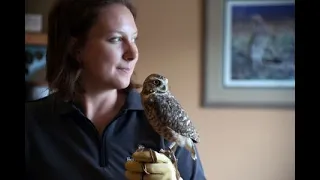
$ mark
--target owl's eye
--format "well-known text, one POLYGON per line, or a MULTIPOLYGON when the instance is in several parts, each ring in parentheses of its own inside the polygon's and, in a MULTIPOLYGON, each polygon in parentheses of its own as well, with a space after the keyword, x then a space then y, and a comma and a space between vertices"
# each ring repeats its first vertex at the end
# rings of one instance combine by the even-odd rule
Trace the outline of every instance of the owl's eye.
POLYGON ((160 80, 155 80, 152 82, 156 85, 159 85, 161 83, 160 80))

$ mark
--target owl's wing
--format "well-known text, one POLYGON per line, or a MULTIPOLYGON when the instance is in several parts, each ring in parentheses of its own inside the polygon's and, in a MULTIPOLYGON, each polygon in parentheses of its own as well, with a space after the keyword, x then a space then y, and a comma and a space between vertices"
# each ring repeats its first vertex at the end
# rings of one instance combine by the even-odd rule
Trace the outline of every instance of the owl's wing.
POLYGON ((167 126, 179 134, 183 136, 188 137, 195 141, 195 142, 199 142, 200 140, 199 135, 196 129, 188 115, 177 100, 170 94, 168 95, 158 95, 154 96, 153 101, 153 105, 154 109, 157 114, 158 119, 163 125, 167 126))

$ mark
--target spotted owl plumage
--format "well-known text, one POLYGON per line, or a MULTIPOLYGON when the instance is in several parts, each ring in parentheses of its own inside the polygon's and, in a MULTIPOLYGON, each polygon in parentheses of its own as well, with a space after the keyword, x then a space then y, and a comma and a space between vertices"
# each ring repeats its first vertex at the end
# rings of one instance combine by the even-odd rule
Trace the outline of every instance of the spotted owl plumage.
POLYGON ((176 150, 177 146, 183 147, 187 149, 191 154, 191 156, 194 160, 197 159, 195 149, 195 143, 199 143, 200 141, 199 135, 196 129, 187 113, 180 104, 175 98, 169 90, 168 83, 168 79, 162 75, 156 74, 150 74, 145 80, 143 84, 143 88, 141 92, 141 97, 146 116, 150 124, 156 132, 162 136, 163 138, 172 143, 169 148, 174 151, 176 150))

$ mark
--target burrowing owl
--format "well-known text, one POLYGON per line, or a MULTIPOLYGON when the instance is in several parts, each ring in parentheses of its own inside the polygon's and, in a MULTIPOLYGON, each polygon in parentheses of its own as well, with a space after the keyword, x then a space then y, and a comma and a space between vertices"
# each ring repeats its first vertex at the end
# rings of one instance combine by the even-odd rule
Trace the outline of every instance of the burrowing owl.
POLYGON ((199 135, 191 120, 185 110, 181 106, 180 104, 170 92, 168 85, 168 79, 162 75, 156 74, 150 74, 145 80, 143 84, 143 88, 141 92, 141 97, 147 119, 156 132, 160 134, 163 138, 170 142, 169 150, 174 153, 178 146, 186 148, 191 154, 192 159, 196 160, 197 158, 195 150, 195 143, 201 142, 200 141, 199 135))
POLYGON ((258 15, 254 15, 253 17, 252 15, 252 22, 254 26, 253 28, 253 32, 250 38, 249 43, 249 54, 252 65, 252 69, 257 70, 259 70, 259 67, 263 67, 264 63, 264 59, 271 59, 273 60, 276 56, 276 50, 274 47, 274 36, 272 28, 265 22, 262 16, 258 15))

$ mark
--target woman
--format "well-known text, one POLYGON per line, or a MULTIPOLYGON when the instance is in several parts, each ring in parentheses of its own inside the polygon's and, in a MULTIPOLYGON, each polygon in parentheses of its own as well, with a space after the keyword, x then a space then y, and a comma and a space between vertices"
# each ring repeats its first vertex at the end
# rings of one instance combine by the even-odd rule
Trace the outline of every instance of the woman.
POLYGON ((201 180, 205 178, 200 160, 192 160, 190 154, 185 150, 181 148, 177 150, 176 155, 178 159, 178 172, 167 157, 158 151, 162 148, 167 147, 167 142, 152 130, 145 118, 139 94, 135 89, 139 87, 131 79, 138 57, 138 51, 136 41, 138 34, 135 22, 135 12, 131 2, 124 0, 58 0, 49 13, 47 55, 47 79, 50 88, 53 92, 47 97, 26 104, 26 145, 25 149, 26 157, 27 175, 29 179, 38 180, 73 180, 146 179, 150 180, 163 179, 178 179, 180 175, 185 180, 195 179, 201 180), (151 153, 147 151, 135 152, 139 145, 152 149, 151 153), (127 161, 128 157, 133 157, 135 161, 127 161), (153 157, 157 161, 151 161, 153 157))

